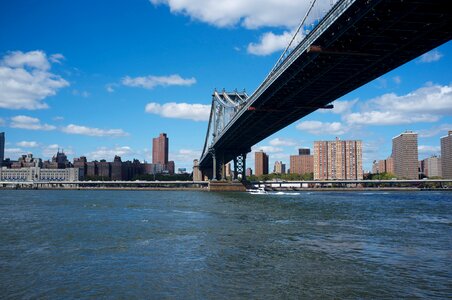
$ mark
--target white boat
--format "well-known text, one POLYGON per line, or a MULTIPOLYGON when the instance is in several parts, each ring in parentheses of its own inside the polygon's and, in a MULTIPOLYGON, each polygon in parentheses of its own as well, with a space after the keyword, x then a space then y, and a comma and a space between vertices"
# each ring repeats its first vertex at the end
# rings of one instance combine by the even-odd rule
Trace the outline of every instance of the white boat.
POLYGON ((250 189, 246 191, 249 192, 251 194, 267 194, 267 190, 266 192, 265 189, 266 188, 260 187, 256 189, 250 189))

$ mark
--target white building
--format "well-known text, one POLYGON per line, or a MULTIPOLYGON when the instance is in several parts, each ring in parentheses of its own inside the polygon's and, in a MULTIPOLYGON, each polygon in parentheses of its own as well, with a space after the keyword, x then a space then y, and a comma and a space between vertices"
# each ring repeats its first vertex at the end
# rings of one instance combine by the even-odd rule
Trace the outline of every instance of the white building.
POLYGON ((3 181, 79 181, 79 168, 54 169, 44 169, 37 167, 24 168, 16 169, 8 169, 4 167, 0 169, 0 180, 3 181))

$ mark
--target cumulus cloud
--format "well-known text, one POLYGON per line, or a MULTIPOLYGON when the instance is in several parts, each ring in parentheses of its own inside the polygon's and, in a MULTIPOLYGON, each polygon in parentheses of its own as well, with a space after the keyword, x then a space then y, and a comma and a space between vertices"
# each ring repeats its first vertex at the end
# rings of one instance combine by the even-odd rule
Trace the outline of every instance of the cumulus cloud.
POLYGON ((272 146, 295 146, 296 144, 296 142, 295 141, 291 139, 279 138, 274 138, 276 139, 273 139, 268 143, 272 146))
POLYGON ((56 63, 61 64, 61 61, 65 59, 65 58, 62 54, 58 53, 56 54, 54 54, 50 55, 49 59, 52 63, 56 63))
POLYGON ((27 154, 27 152, 20 148, 5 148, 5 158, 9 158, 14 160, 25 154, 27 154))
POLYGON ((278 153, 283 152, 283 149, 279 147, 271 146, 261 146, 257 145, 257 146, 252 147, 252 151, 255 152, 262 151, 268 154, 269 153, 278 153))
POLYGON ((39 145, 40 144, 35 141, 20 141, 22 142, 18 142, 16 145, 20 147, 29 148, 35 148, 39 146, 39 145))
POLYGON ((293 33, 287 31, 280 35, 277 35, 271 32, 264 33, 260 38, 260 41, 257 43, 250 43, 247 48, 247 52, 251 54, 263 56, 271 54, 277 51, 284 50, 289 43, 292 37, 293 33))
POLYGON ((197 104, 179 103, 172 102, 166 103, 162 105, 158 103, 151 102, 146 105, 145 110, 148 113, 156 114, 168 118, 187 119, 197 121, 205 121, 209 120, 210 112, 210 105, 197 104))
POLYGON ((442 124, 438 126, 435 126, 429 129, 420 130, 418 131, 419 137, 425 138, 427 137, 431 137, 439 135, 446 135, 449 130, 452 130, 452 124, 449 124, 445 123, 447 124, 442 124))
POLYGON ((425 63, 435 62, 440 60, 443 56, 443 54, 439 52, 439 51, 435 49, 422 55, 420 58, 420 62, 425 63))
POLYGON ((297 124, 296 128, 301 131, 306 131, 312 134, 317 135, 329 134, 332 135, 341 135, 347 132, 348 128, 341 123, 339 122, 334 122, 328 123, 330 122, 312 121, 304 121, 297 124))
POLYGON ((61 146, 62 145, 54 144, 53 144, 45 146, 42 150, 42 154, 44 158, 50 158, 56 155, 58 151, 62 151, 68 156, 73 155, 74 153, 74 151, 69 147, 66 148, 61 146))
POLYGON ((193 160, 195 159, 199 159, 201 156, 201 150, 185 149, 179 149, 179 150, 175 152, 171 152, 169 155, 169 159, 174 161, 178 163, 177 164, 185 167, 190 168, 193 166, 193 160))
POLYGON ((152 89, 157 86, 190 86, 196 83, 196 79, 194 77, 190 78, 183 78, 177 74, 166 76, 152 76, 136 77, 134 78, 127 76, 122 79, 122 84, 126 86, 135 87, 140 87, 148 89, 152 89))
MULTIPOLYGON (((161 4, 169 6, 172 13, 186 15, 193 19, 219 27, 227 27, 239 25, 249 29, 255 29, 261 27, 283 27, 292 28, 297 25, 309 6, 309 1, 303 0, 249 0, 245 1, 239 0, 220 1, 212 0, 199 1, 185 0, 180 0, 176 1, 170 0, 149 0, 155 5, 161 4)), ((328 10, 330 7, 330 1, 317 1, 316 8, 319 12, 328 10)), ((308 23, 312 20, 308 18, 308 23)))
POLYGON ((64 87, 69 86, 68 82, 59 76, 49 72, 51 65, 46 54, 42 51, 37 50, 35 51, 25 52, 17 51, 11 52, 4 56, 0 61, 0 108, 13 109, 25 109, 32 110, 49 108, 43 100, 48 97, 56 94, 58 90, 64 87))
POLYGON ((121 156, 122 159, 125 159, 125 157, 136 154, 135 153, 135 152, 131 147, 127 146, 117 146, 113 148, 103 147, 98 148, 94 151, 90 152, 85 155, 86 156, 88 160, 96 160, 105 159, 109 161, 112 161, 115 155, 121 156))
POLYGON ((344 116, 344 120, 350 124, 383 125, 407 124, 421 122, 435 122, 439 120, 442 115, 452 115, 452 86, 429 85, 418 89, 408 94, 399 96, 393 93, 386 94, 368 101, 362 106, 362 111, 348 114, 344 116))
POLYGON ((440 146, 421 145, 419 145, 418 148, 418 154, 421 155, 426 156, 439 155, 441 151, 441 150, 440 146))
POLYGON ((121 129, 104 129, 94 128, 83 126, 73 124, 69 124, 61 129, 65 133, 82 135, 104 137, 102 136, 117 137, 128 136, 129 134, 121 129))
POLYGON ((37 118, 35 118, 23 115, 19 115, 11 118, 10 127, 15 128, 25 129, 32 130, 45 130, 47 131, 56 129, 56 127, 52 125, 46 124, 41 124, 40 120, 37 118))

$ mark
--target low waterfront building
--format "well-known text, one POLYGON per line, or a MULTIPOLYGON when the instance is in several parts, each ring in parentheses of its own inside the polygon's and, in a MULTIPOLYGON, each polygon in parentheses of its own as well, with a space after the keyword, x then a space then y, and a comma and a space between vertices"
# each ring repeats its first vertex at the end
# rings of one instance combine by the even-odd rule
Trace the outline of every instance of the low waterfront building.
POLYGON ((8 169, 4 167, 0 169, 0 180, 3 181, 79 181, 79 168, 54 169, 45 169, 38 167, 34 167, 15 169, 8 169))

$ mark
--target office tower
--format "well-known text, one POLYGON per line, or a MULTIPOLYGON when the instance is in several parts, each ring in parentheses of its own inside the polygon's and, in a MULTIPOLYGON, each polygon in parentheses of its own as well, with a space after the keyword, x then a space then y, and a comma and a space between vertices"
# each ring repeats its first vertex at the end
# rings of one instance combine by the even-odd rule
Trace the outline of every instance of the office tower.
POLYGON ((168 139, 166 133, 161 133, 158 138, 153 138, 152 160, 153 165, 154 164, 160 164, 164 166, 168 165, 168 139))
POLYGON ((442 177, 442 173, 441 158, 436 156, 432 156, 421 161, 421 173, 422 173, 427 177, 442 177))
POLYGON ((274 168, 274 173, 279 174, 285 174, 286 170, 286 165, 281 162, 283 161, 275 161, 274 168))
POLYGON ((440 140, 441 142, 441 157, 442 173, 442 177, 445 179, 452 179, 452 131, 448 131, 448 135, 443 137, 442 136, 440 140))
POLYGON ((310 151, 309 147, 304 149, 299 149, 299 155, 291 155, 290 158, 290 173, 293 174, 298 174, 302 175, 308 173, 313 173, 314 171, 314 159, 313 155, 310 155, 310 151))
POLYGON ((255 153, 255 175, 258 176, 265 174, 268 174, 268 162, 269 158, 268 155, 261 150, 262 151, 256 152, 255 153))
POLYGON ((363 179, 362 162, 362 142, 355 140, 346 140, 342 141, 336 137, 336 141, 314 141, 314 180, 358 180, 363 179))
POLYGON ((397 136, 392 139, 392 157, 394 161, 394 174, 400 179, 418 179, 418 134, 411 131, 407 131, 397 136))
POLYGON ((5 144, 5 134, 4 132, 0 132, 0 167, 1 167, 3 162, 5 158, 4 156, 5 144))

